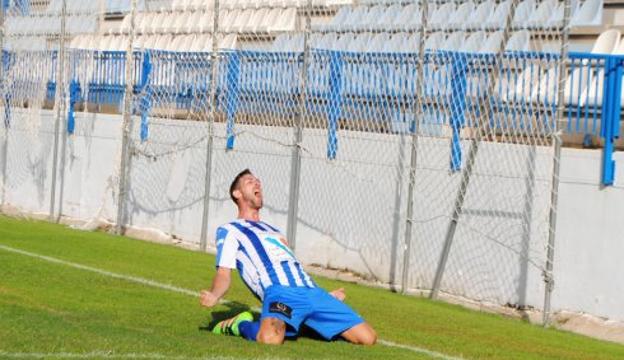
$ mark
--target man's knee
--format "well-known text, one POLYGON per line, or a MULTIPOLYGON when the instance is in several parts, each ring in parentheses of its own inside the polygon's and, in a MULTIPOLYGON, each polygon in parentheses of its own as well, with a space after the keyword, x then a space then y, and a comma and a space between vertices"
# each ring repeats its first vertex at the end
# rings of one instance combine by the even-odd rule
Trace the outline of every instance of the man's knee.
POLYGON ((271 318, 267 318, 261 322, 261 326, 256 339, 258 343, 268 344, 273 345, 278 345, 284 342, 286 328, 284 322, 276 319, 271 318))
POLYGON ((343 333, 343 337, 347 340, 354 344, 363 345, 374 345, 377 340, 377 334, 371 326, 366 323, 361 324, 356 326, 343 333))
POLYGON ((358 334, 357 339, 357 343, 361 345, 374 345, 377 341, 377 334, 374 329, 367 324, 366 325, 366 326, 362 328, 358 334))
POLYGON ((377 335, 375 331, 369 325, 366 330, 362 331, 358 338, 358 343, 362 345, 372 345, 376 344, 377 340, 377 335))
POLYGON ((279 334, 275 334, 259 332, 257 338, 257 342, 259 343, 271 345, 281 345, 284 341, 284 335, 280 336, 279 334))

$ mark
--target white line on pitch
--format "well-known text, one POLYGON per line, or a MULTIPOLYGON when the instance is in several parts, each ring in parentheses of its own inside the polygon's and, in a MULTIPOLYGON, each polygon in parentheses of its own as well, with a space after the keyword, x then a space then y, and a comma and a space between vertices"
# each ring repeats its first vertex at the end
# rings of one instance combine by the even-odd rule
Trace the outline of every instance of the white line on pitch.
MULTIPOLYGON (((144 359, 167 360, 240 360, 246 358, 210 356, 200 357, 174 356, 156 353, 117 353, 113 351, 93 351, 85 353, 71 353, 67 352, 49 353, 40 353, 36 352, 28 353, 23 352, 13 353, 0 351, 0 357, 12 359, 97 359, 144 359)), ((271 360, 280 360, 275 358, 271 358, 271 360)))
MULTIPOLYGON (((0 245, 0 249, 10 252, 19 254, 74 268, 91 272, 110 277, 170 291, 196 297, 200 296, 198 292, 168 284, 161 283, 153 280, 122 274, 112 272, 85 265, 80 264, 59 259, 31 252, 10 247, 4 245, 0 245)), ((414 346, 395 343, 387 340, 379 339, 378 342, 385 346, 398 348, 412 351, 418 353, 425 354, 436 358, 448 360, 460 360, 461 358, 451 356, 441 353, 414 346)), ((227 299, 221 303, 228 303, 227 299)), ((130 354, 133 355, 142 355, 140 354, 130 354)), ((5 354, 1 352, 0 354, 5 354)))

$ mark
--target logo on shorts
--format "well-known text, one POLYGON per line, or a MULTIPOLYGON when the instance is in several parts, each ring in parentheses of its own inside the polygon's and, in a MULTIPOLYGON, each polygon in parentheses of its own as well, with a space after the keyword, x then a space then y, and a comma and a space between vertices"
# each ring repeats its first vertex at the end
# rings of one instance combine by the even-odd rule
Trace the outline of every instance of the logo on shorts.
POLYGON ((274 313, 278 313, 283 315, 290 319, 292 315, 292 308, 285 304, 280 302, 271 302, 269 308, 269 312, 274 313))

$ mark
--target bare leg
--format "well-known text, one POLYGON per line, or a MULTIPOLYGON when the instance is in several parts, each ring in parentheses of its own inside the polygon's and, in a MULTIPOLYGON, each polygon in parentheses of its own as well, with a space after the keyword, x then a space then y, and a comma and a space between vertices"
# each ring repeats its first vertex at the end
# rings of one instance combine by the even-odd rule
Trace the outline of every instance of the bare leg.
POLYGON ((344 339, 354 344, 365 345, 373 345, 376 343, 377 337, 376 333, 370 325, 366 323, 361 323, 349 329, 341 334, 344 339))
POLYGON ((260 325, 260 329, 257 336, 256 341, 259 343, 276 345, 280 345, 284 342, 286 326, 284 322, 276 318, 269 317, 262 320, 260 325))

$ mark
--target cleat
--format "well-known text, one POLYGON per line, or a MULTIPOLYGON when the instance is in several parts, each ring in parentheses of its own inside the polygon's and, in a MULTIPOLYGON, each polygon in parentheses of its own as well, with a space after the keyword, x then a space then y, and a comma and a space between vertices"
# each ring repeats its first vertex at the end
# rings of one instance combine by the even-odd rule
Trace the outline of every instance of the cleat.
POLYGON ((216 324, 212 331, 215 334, 221 335, 225 335, 240 336, 239 327, 239 323, 246 321, 253 321, 253 316, 250 311, 246 311, 239 314, 232 318, 221 321, 216 324))

